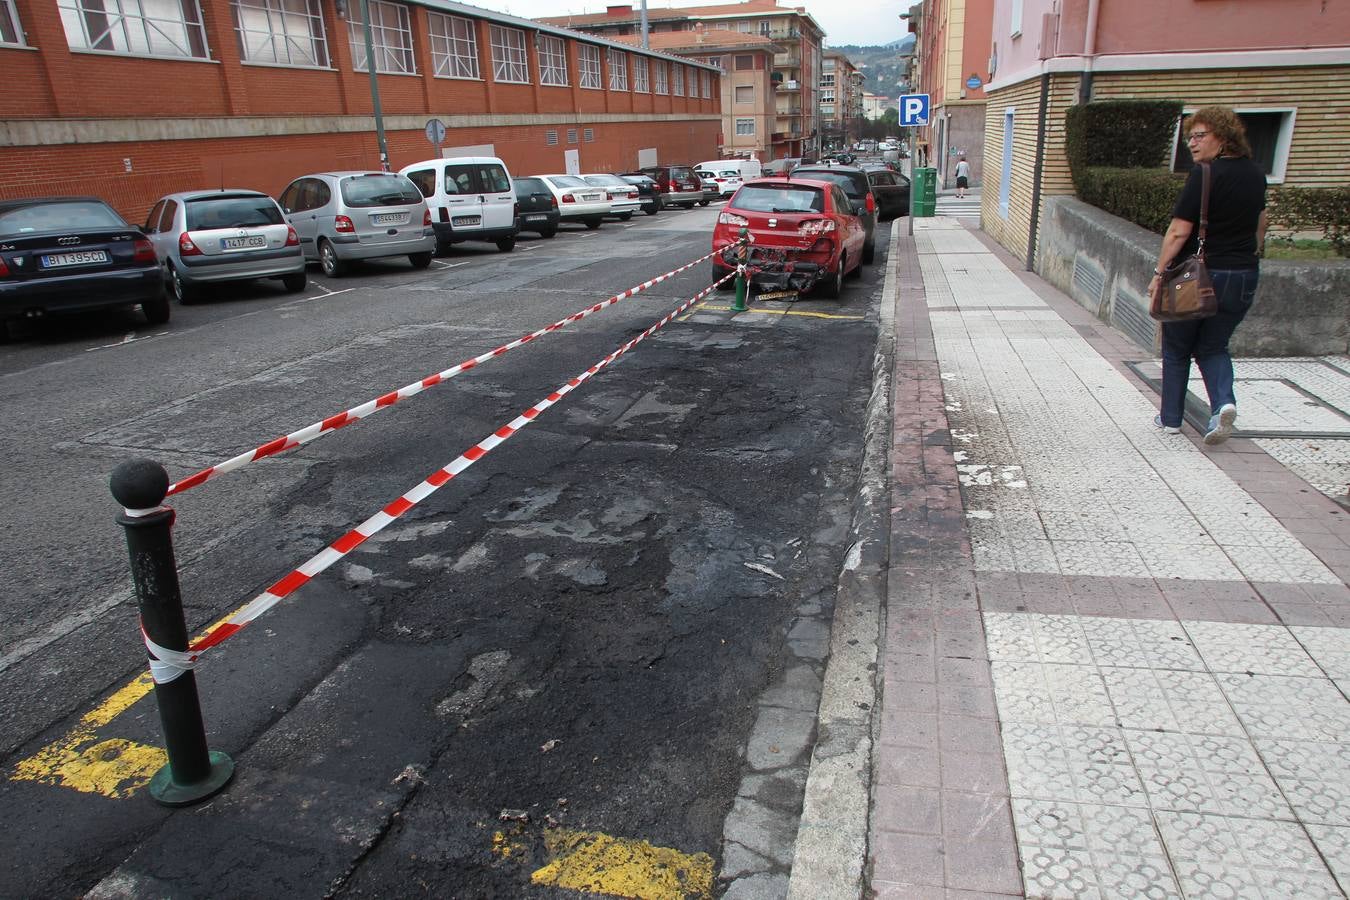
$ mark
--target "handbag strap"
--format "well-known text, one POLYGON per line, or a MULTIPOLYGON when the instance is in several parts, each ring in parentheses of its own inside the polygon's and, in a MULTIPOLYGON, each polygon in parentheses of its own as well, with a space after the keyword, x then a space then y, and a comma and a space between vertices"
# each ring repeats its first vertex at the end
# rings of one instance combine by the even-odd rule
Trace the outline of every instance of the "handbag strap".
POLYGON ((1211 164, 1203 161, 1200 165, 1202 172, 1202 191, 1198 240, 1196 256, 1203 258, 1208 222, 1208 212, 1211 178, 1211 164))

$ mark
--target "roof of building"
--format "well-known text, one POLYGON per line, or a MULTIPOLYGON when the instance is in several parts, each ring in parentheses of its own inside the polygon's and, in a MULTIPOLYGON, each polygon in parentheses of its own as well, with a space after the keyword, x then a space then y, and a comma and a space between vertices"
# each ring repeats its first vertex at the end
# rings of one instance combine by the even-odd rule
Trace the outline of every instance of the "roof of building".
MULTIPOLYGON (((774 0, 745 0, 737 3, 671 8, 647 9, 647 22, 695 19, 742 18, 749 16, 791 16, 803 18, 823 34, 823 30, 803 7, 782 7, 774 0)), ((625 24, 639 21, 640 13, 632 5, 610 5, 605 12, 537 18, 537 21, 577 28, 625 24)))

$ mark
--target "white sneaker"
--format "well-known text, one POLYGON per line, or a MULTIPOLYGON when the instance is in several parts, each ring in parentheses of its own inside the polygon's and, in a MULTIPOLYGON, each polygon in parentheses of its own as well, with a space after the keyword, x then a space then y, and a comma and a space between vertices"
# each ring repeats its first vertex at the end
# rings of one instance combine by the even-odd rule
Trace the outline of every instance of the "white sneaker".
POLYGON ((1231 404, 1223 404, 1217 413, 1210 418, 1208 430, 1204 436, 1204 443, 1208 445, 1217 445, 1223 443, 1231 436, 1237 413, 1235 405, 1231 404))
POLYGON ((1165 426, 1162 421, 1160 415, 1155 415, 1153 422, 1154 426, 1162 429, 1166 434, 1179 434, 1181 431, 1181 427, 1165 426))

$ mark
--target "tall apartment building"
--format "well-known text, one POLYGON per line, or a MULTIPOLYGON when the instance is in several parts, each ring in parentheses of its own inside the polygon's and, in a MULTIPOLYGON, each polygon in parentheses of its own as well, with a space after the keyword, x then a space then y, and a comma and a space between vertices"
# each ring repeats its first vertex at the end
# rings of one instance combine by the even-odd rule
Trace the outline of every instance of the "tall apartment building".
MULTIPOLYGON (((140 221, 157 197, 173 191, 224 186, 253 188, 275 195, 295 176, 318 170, 380 167, 360 3, 323 0, 173 0, 169 2, 74 0, 0 0, 0 66, 8 101, 0 126, 0 197, 96 192, 133 221, 140 221)), ((636 167, 643 155, 677 160, 706 159, 716 153, 721 122, 721 71, 691 60, 445 0, 369 0, 375 65, 390 165, 395 168, 437 155, 424 130, 431 117, 448 126, 440 151, 471 150, 503 157, 515 173, 562 171, 573 153, 583 170, 622 171, 636 167)))
MULTIPOLYGON (((718 158, 753 158, 763 161, 772 160, 772 136, 777 123, 777 104, 775 84, 772 78, 774 56, 783 49, 770 38, 754 33, 704 28, 699 22, 692 31, 661 32, 649 34, 649 48, 693 59, 715 67, 722 72, 721 87, 722 128, 718 143, 718 158)), ((638 43, 641 36, 617 36, 616 40, 638 43)))
MULTIPOLYGON (((770 158, 819 155, 821 144, 821 125, 819 115, 819 87, 823 63, 823 30, 804 9, 779 6, 775 0, 745 0, 739 3, 678 8, 648 9, 647 16, 650 37, 669 32, 693 31, 700 25, 706 29, 722 29, 769 38, 780 48, 774 57, 770 78, 775 88, 775 123, 770 134, 770 158)), ((612 38, 640 33, 640 14, 630 5, 611 5, 602 13, 541 18, 537 21, 612 38)))
POLYGON ((847 147, 858 137, 863 114, 863 84, 866 76, 856 68, 846 55, 840 52, 827 50, 824 54, 820 90, 820 114, 823 142, 826 148, 836 146, 847 147))

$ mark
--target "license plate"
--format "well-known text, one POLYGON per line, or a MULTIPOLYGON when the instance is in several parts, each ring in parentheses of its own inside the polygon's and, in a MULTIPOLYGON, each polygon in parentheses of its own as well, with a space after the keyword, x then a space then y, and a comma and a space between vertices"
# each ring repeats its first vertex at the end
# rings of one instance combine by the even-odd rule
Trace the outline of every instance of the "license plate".
POLYGON ((459 226, 477 225, 481 224, 481 216, 458 216, 452 218, 452 225, 459 226))
POLYGON ((227 250, 248 249, 261 247, 265 247, 267 242, 265 236, 253 236, 230 238, 224 238, 221 242, 222 249, 227 250))
POLYGON ((390 213, 388 214, 373 214, 371 217, 372 224, 379 225, 393 225, 406 224, 410 219, 409 213, 390 213))
POLYGON ((530 222, 534 222, 545 221, 547 217, 544 215, 528 215, 524 217, 524 221, 530 222))
POLYGON ((781 291, 763 292, 758 295, 759 299, 764 300, 774 299, 793 298, 798 297, 798 292, 794 290, 785 290, 781 291))
POLYGON ((107 263, 109 258, 105 250, 93 250, 45 255, 41 257, 42 268, 54 268, 79 265, 107 263))
POLYGON ((594 194, 584 194, 580 195, 580 199, 584 202, 587 201, 598 201, 604 198, 600 194, 596 193, 594 194))

